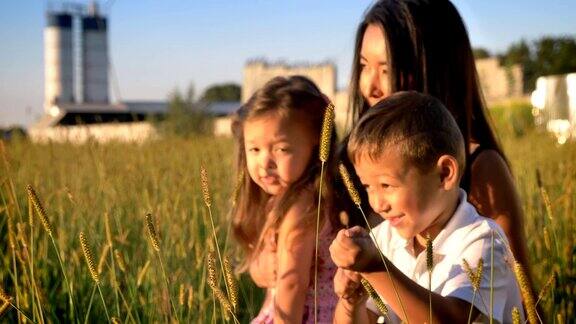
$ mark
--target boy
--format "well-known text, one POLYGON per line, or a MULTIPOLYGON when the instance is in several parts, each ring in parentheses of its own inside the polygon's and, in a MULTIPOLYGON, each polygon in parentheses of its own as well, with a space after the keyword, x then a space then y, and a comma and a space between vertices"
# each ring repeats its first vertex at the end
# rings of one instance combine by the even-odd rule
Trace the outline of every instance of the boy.
POLYGON ((385 220, 373 229, 373 234, 386 262, 386 268, 374 242, 366 231, 360 227, 340 231, 330 247, 331 256, 339 268, 335 278, 335 289, 340 298, 335 314, 335 323, 360 323, 375 322, 378 312, 372 300, 368 300, 359 281, 361 277, 368 281, 387 305, 389 310, 387 321, 419 323, 467 323, 470 315, 472 320, 486 322, 491 314, 498 323, 511 322, 512 307, 517 307, 522 319, 523 311, 520 294, 513 272, 506 262, 509 255, 503 232, 495 222, 479 215, 471 204, 467 202, 465 191, 458 187, 465 163, 464 140, 455 121, 449 112, 436 98, 414 92, 401 92, 387 98, 368 111, 355 126, 348 142, 347 153, 368 195, 371 208, 385 220), (480 258, 484 261, 476 293, 470 279, 474 280, 480 258), (427 261, 426 249, 427 237, 433 242, 432 259, 427 261), (429 266, 431 266, 431 300, 429 293, 429 266), (493 259, 493 282, 489 279, 493 259), (470 265, 471 272, 466 271, 464 260, 470 265), (493 290, 493 303, 490 297, 491 285, 493 290))

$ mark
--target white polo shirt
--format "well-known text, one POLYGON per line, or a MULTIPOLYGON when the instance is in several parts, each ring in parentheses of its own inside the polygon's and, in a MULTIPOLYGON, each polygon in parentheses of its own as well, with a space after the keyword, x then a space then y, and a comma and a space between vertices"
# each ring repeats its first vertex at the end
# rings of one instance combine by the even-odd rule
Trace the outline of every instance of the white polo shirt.
MULTIPOLYGON (((510 264, 513 260, 507 247, 508 243, 502 230, 493 220, 480 216, 472 205, 468 203, 465 191, 460 189, 459 204, 454 214, 442 230, 433 241, 434 267, 432 273, 432 291, 446 297, 456 297, 474 305, 481 313, 475 321, 488 323, 490 311, 490 282, 492 237, 494 238, 493 267, 493 319, 500 323, 512 323, 511 315, 513 307, 519 308, 522 319, 524 315, 519 288, 510 264), (463 260, 465 258, 475 272, 479 258, 483 258, 483 271, 481 283, 473 302, 473 287, 463 267, 463 260)), ((413 239, 407 240, 398 234, 395 228, 385 221, 372 229, 378 245, 386 257, 404 274, 424 288, 428 289, 429 277, 426 262, 426 250, 414 257, 413 239)), ((393 323, 400 323, 399 319, 388 306, 390 317, 393 323)), ((369 309, 379 314, 371 298, 366 304, 369 309)), ((410 305, 405 305, 406 311, 410 313, 410 305)))

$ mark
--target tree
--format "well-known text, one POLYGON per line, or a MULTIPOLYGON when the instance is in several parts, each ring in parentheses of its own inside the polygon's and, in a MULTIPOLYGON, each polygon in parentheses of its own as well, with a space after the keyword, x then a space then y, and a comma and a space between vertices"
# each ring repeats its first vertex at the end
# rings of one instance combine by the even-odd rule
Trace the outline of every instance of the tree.
POLYGON ((207 102, 226 101, 240 101, 241 93, 241 87, 234 83, 228 83, 224 84, 220 84, 211 86, 207 88, 202 96, 201 101, 207 102))
POLYGON ((193 85, 189 85, 184 96, 177 87, 169 96, 169 103, 168 112, 165 119, 160 122, 159 129, 162 134, 172 136, 185 137, 189 137, 194 135, 207 134, 211 133, 212 129, 212 120, 208 113, 199 105, 194 101, 195 93, 193 85))
POLYGON ((576 39, 573 37, 551 37, 547 36, 534 41, 530 46, 524 39, 511 45, 505 53, 501 57, 501 63, 506 66, 510 66, 516 64, 522 65, 524 86, 524 92, 534 91, 536 79, 540 76, 576 72, 576 39))
POLYGON ((489 51, 487 49, 483 48, 474 48, 473 50, 473 54, 475 59, 482 59, 491 57, 491 55, 489 51))

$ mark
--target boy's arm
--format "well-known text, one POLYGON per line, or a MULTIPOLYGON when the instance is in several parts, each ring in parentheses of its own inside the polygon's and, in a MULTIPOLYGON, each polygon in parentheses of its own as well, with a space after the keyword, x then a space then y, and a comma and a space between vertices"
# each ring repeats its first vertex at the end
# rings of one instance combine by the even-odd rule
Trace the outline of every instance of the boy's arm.
MULTIPOLYGON (((406 314, 410 322, 418 323, 429 322, 429 293, 427 289, 422 287, 405 275, 384 256, 389 273, 385 269, 380 255, 368 233, 361 228, 356 227, 349 230, 340 231, 330 247, 331 255, 336 265, 342 268, 362 272, 362 276, 367 279, 380 296, 384 298, 397 315, 405 322, 404 312, 394 290, 392 280, 404 307, 410 304, 410 311, 406 314)), ((454 297, 444 297, 432 292, 432 322, 467 322, 470 303, 454 297)), ((474 318, 479 312, 475 307, 473 313, 474 318)))
MULTIPOLYGON (((415 282, 405 275, 388 260, 386 259, 389 272, 383 271, 364 273, 362 275, 373 287, 382 298, 386 300, 389 305, 402 320, 406 321, 402 308, 394 291, 391 279, 393 280, 401 300, 405 308, 409 306, 409 312, 407 308, 406 310, 409 322, 418 323, 430 322, 430 318, 429 291, 415 282)), ((458 323, 467 322, 471 304, 464 300, 454 297, 445 297, 432 292, 432 322, 437 323, 451 322, 458 323)), ((480 313, 474 306, 472 317, 473 319, 480 313)))
POLYGON ((312 262, 314 251, 315 230, 314 225, 316 224, 305 217, 310 218, 310 215, 306 215, 308 203, 305 199, 298 199, 294 206, 290 208, 281 224, 279 231, 278 244, 278 271, 276 285, 276 292, 274 318, 274 323, 300 323, 302 320, 306 295, 310 282, 312 262))
POLYGON ((334 278, 334 289, 336 294, 339 298, 334 315, 334 324, 361 323, 368 323, 369 321, 366 305, 367 295, 361 284, 361 277, 359 273, 338 268, 334 278))

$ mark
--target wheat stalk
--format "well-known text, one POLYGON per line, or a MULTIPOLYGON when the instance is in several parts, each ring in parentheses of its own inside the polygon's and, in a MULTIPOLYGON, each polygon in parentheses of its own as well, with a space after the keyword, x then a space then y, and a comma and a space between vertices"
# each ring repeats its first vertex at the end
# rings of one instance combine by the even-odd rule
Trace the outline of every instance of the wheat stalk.
POLYGON ((80 232, 80 235, 79 235, 81 247, 90 273, 92 278, 96 284, 99 284, 99 275, 95 265, 94 258, 87 241, 85 236, 83 232, 80 232))
POLYGON ((368 294, 369 297, 373 299, 375 304, 377 308, 384 316, 388 316, 388 309, 384 302, 383 301, 374 289, 366 279, 362 278, 361 283, 364 289, 368 294))
MULTIPOLYGON (((213 237, 216 250, 220 264, 223 275, 225 272, 224 268, 222 255, 220 251, 218 240, 215 227, 211 206, 211 199, 209 187, 208 175, 205 168, 202 164, 200 167, 201 185, 201 189, 203 194, 204 202, 207 207, 209 212, 209 216, 213 237)), ((227 293, 230 294, 230 290, 225 279, 224 281, 227 293)))
POLYGON ((466 274, 473 288, 473 295, 468 317, 468 322, 466 323, 471 323, 471 318, 475 300, 478 289, 479 290, 481 282, 483 271, 483 260, 481 257, 477 263, 477 267, 475 272, 472 270, 467 260, 463 258, 463 267, 466 274))
POLYGON ((522 266, 519 262, 515 261, 514 264, 514 273, 518 282, 523 300, 526 307, 526 311, 528 316, 528 320, 530 324, 534 324, 538 323, 538 318, 536 310, 534 298, 531 291, 526 274, 522 266))
POLYGON ((44 208, 36 192, 32 186, 28 184, 27 191, 28 197, 32 204, 40 220, 44 227, 46 232, 51 236, 53 231, 53 229, 49 221, 44 208))
POLYGON ((515 324, 520 324, 521 322, 520 313, 518 308, 517 307, 513 307, 512 312, 512 323, 515 324))
POLYGON ((158 237, 153 223, 152 216, 149 212, 145 218, 146 222, 147 230, 150 241, 155 251, 159 252, 160 250, 160 246, 158 237))
POLYGON ((239 324, 239 322, 234 312, 234 309, 231 302, 217 285, 216 264, 215 266, 216 261, 213 250, 208 253, 207 267, 208 269, 208 276, 207 281, 215 296, 225 310, 232 315, 235 322, 239 324))
POLYGON ((349 194, 351 198, 361 213, 369 230, 369 233, 378 251, 390 281, 397 300, 400 305, 403 315, 407 323, 409 324, 409 321, 405 307, 399 295, 398 290, 394 281, 391 275, 385 258, 380 248, 376 238, 373 233, 372 229, 366 216, 361 206, 360 196, 358 192, 354 186, 349 173, 344 165, 340 162, 339 167, 340 173, 349 194))
POLYGON ((98 272, 96 268, 93 255, 84 233, 80 231, 79 237, 81 246, 89 271, 94 282, 98 289, 101 299, 108 321, 110 322, 110 318, 104 298, 103 294, 100 287, 100 280, 98 272))
POLYGON ((535 306, 537 306, 540 301, 544 299, 548 291, 555 281, 555 275, 553 272, 552 274, 549 278, 545 284, 542 288, 538 296, 535 306))
POLYGON ((1 300, 2 304, 0 307, 0 317, 7 309, 9 305, 13 308, 20 314, 33 323, 36 323, 25 314, 20 308, 12 303, 12 297, 9 295, 0 287, 0 302, 1 300))
POLYGON ((230 288, 230 301, 235 312, 238 306, 238 295, 239 293, 238 288, 238 284, 236 279, 234 276, 233 270, 229 260, 225 255, 224 260, 224 276, 229 288, 230 288))
POLYGON ((432 292, 431 288, 432 280, 432 273, 434 265, 433 256, 433 243, 431 238, 429 234, 427 234, 426 239, 426 261, 429 278, 428 286, 429 304, 429 323, 432 324, 432 292))
POLYGON ((334 125, 334 105, 330 102, 325 110, 320 138, 319 158, 321 162, 321 169, 319 191, 318 195, 317 214, 316 221, 315 244, 314 273, 314 323, 317 323, 317 293, 318 259, 318 254, 320 223, 322 192, 324 172, 325 164, 328 160, 330 152, 331 141, 334 125))
POLYGON ((121 252, 119 250, 115 249, 114 252, 114 256, 119 268, 122 272, 126 272, 127 266, 126 268, 126 263, 121 252))
MULTIPOLYGON (((49 221, 42 203, 36 192, 31 185, 27 185, 27 192, 29 201, 32 205, 51 240, 53 246, 66 284, 69 296, 69 303, 71 307, 70 309, 73 317, 76 317, 76 310, 74 304, 74 299, 70 283, 65 271, 60 253, 53 234, 53 229, 49 221)), ((30 266, 32 282, 34 282, 34 269, 33 265, 34 261, 33 252, 33 234, 32 231, 30 236, 31 244, 30 246, 31 250, 30 266)), ((29 218, 31 228, 32 230, 33 217, 32 213, 30 213, 29 218)), ((40 312, 42 318, 43 317, 42 312, 40 312)), ((39 299, 39 296, 35 296, 39 299)))
POLYGON ((170 292, 170 286, 168 277, 165 270, 164 263, 162 258, 158 236, 153 223, 152 215, 149 212, 146 216, 146 226, 148 231, 148 235, 151 243, 158 257, 161 269, 162 274, 165 282, 166 288, 173 313, 176 318, 176 321, 179 322, 178 315, 176 311, 175 304, 172 298, 172 294, 170 292))

